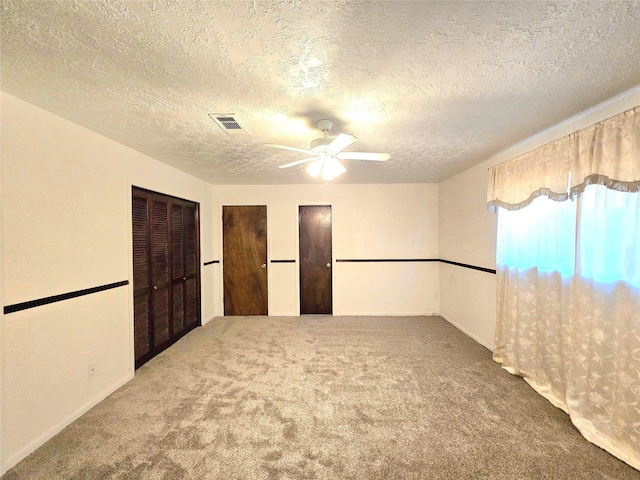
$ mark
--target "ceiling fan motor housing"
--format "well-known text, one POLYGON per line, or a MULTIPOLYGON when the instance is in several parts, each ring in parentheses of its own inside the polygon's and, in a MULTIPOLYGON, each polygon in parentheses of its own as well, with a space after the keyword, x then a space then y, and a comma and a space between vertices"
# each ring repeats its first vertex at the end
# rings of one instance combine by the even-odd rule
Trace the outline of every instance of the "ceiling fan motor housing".
POLYGON ((327 132, 329 132, 333 125, 333 121, 329 119, 322 119, 317 122, 318 128, 324 133, 324 137, 315 139, 311 143, 311 148, 314 152, 318 152, 325 151, 327 146, 330 144, 333 139, 327 137, 327 132))
POLYGON ((319 120, 317 124, 318 127, 321 131, 326 132, 331 130, 333 125, 333 121, 329 119, 322 119, 324 120, 319 120))

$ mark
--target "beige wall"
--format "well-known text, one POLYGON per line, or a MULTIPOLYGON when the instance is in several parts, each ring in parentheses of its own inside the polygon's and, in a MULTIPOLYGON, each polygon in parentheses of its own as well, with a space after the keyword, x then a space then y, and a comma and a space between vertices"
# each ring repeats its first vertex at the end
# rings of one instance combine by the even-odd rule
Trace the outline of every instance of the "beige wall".
MULTIPOLYGON (((200 202, 203 259, 211 256, 213 245, 212 186, 9 95, 1 94, 2 211, 1 276, 3 306, 131 279, 131 184, 200 202)), ((106 291, 5 315, 1 318, 1 398, 0 402, 1 436, 1 470, 7 469, 133 376, 131 289, 130 285, 106 291), (95 376, 88 376, 88 363, 96 363, 95 376)), ((213 289, 213 272, 203 267, 202 320, 209 320, 214 314, 213 295, 205 294, 213 289)))
MULTIPOLYGON (((269 264, 269 315, 299 315, 298 245, 298 205, 332 205, 333 259, 363 259, 438 258, 438 188, 436 184, 404 185, 346 185, 330 184, 327 191, 324 185, 310 185, 264 186, 228 186, 216 187, 214 195, 219 220, 223 205, 267 205, 268 225, 268 259, 295 259, 297 263, 269 264)), ((439 312, 439 279, 437 263, 337 263, 332 264, 334 315, 414 315, 439 312)), ((217 258, 222 258, 221 236, 216 236, 217 258)), ((222 293, 220 289, 217 303, 222 307, 222 293)), ((217 269, 220 276, 223 266, 217 269)))
MULTIPOLYGON (((486 191, 489 177, 488 168, 518 156, 554 140, 622 112, 640 104, 640 86, 621 95, 579 114, 532 137, 457 175, 443 181, 439 185, 440 258, 487 268, 495 268, 496 229, 497 215, 486 210, 486 191)), ((496 294, 495 275, 447 264, 440 264, 440 314, 449 321, 492 351, 494 344, 496 294)))
MULTIPOLYGON (((465 171, 439 184, 440 255, 442 259, 491 269, 495 269, 495 250, 496 216, 485 208, 488 177, 487 166, 481 165, 465 171)), ((492 349, 495 325, 495 275, 449 264, 440 263, 440 291, 441 299, 440 312, 442 316, 487 348, 492 349)))

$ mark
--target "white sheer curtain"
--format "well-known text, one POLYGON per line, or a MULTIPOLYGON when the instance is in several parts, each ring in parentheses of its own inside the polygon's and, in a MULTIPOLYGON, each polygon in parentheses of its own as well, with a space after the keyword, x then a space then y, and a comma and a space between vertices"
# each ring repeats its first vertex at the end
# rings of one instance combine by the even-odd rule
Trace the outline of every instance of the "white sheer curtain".
POLYGON ((521 157, 512 165, 503 164, 494 169, 488 195, 488 207, 498 210, 497 278, 498 284, 496 339, 494 357, 509 372, 523 376, 530 385, 554 404, 568 413, 573 423, 588 440, 603 448, 640 470, 640 192, 640 126, 634 109, 521 157), (608 145, 599 147, 598 138, 608 145), (517 175, 518 168, 527 178, 517 175))

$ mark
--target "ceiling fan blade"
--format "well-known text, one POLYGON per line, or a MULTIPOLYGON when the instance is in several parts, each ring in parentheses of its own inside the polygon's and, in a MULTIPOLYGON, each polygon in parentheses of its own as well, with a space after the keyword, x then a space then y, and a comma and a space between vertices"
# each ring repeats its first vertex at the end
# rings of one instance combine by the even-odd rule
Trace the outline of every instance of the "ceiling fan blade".
POLYGON ((265 144, 265 146, 277 148, 294 151, 309 154, 315 154, 311 150, 292 147, 275 144, 265 144))
POLYGON ((358 160, 381 161, 385 161, 389 160, 390 156, 388 153, 378 153, 356 152, 341 152, 336 155, 337 158, 341 160, 358 160))
POLYGON ((331 142, 327 147, 328 150, 334 154, 339 152, 356 141, 357 137, 353 136, 353 135, 341 133, 331 141, 331 142))
POLYGON ((318 159, 318 157, 311 157, 313 158, 308 158, 301 160, 300 160, 283 165, 279 166, 279 168, 287 168, 304 163, 310 162, 318 159))

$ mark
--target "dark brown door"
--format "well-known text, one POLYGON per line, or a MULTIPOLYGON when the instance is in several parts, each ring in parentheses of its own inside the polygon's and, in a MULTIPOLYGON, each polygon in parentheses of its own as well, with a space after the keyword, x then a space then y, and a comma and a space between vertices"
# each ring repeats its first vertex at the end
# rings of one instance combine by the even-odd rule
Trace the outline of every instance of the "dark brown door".
POLYGON ((169 258, 169 222, 167 208, 167 202, 162 199, 151 199, 151 262, 152 284, 153 290, 151 300, 153 324, 153 344, 156 351, 166 348, 171 337, 169 304, 170 288, 169 275, 170 271, 169 258))
POLYGON ((198 257, 197 212, 196 206, 174 200, 171 206, 171 215, 172 295, 173 303, 172 307, 173 329, 173 337, 186 332, 199 322, 199 280, 198 257))
POLYGON ((192 202, 133 187, 132 202, 134 319, 134 346, 136 369, 164 349, 171 345, 189 331, 200 324, 200 287, 198 205, 192 202))
POLYGON ((150 255, 148 228, 149 224, 148 201, 147 197, 135 196, 135 190, 132 201, 133 270, 134 319, 134 352, 137 369, 139 359, 150 358, 152 343, 150 339, 151 323, 151 313, 150 308, 151 304, 150 279, 150 255))
POLYGON ((332 314, 332 277, 331 273, 332 261, 332 229, 331 206, 299 206, 300 287, 300 314, 332 314))
POLYGON ((171 229, 172 263, 172 309, 173 333, 180 334, 186 328, 185 315, 185 301, 184 303, 186 273, 185 264, 185 244, 183 230, 184 232, 184 206, 173 204, 171 208, 172 227, 171 229))
POLYGON ((267 278, 267 206, 223 206, 223 256, 224 312, 226 316, 237 315, 268 315, 267 278))
POLYGON ((200 259, 198 217, 198 204, 191 203, 184 206, 184 247, 185 269, 183 279, 185 292, 184 303, 185 327, 188 331, 201 324, 200 307, 200 259))

